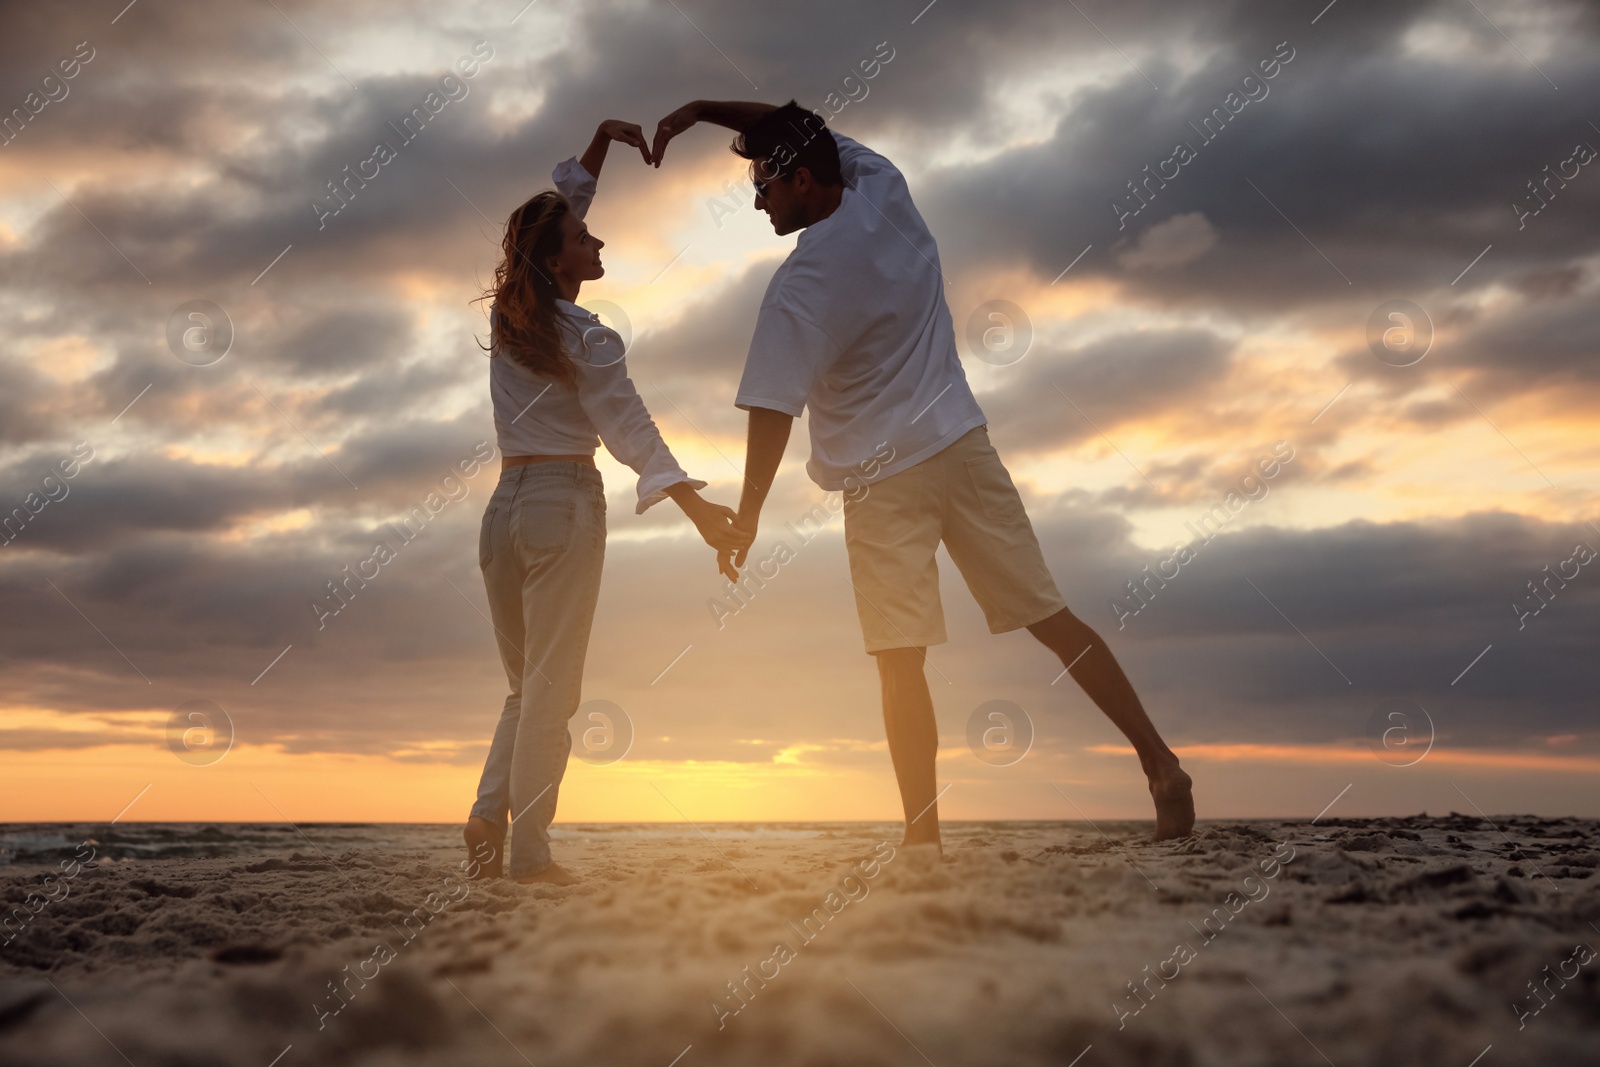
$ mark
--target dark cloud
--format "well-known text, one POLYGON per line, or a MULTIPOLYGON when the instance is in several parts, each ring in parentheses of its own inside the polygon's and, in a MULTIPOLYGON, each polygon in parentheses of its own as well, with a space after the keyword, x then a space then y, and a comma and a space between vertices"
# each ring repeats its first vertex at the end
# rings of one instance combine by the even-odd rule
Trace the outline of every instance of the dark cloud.
MULTIPOLYGON (((1110 250, 1174 215, 1199 211, 1220 231, 1221 244, 1203 263, 1187 270, 1143 272, 1136 286, 1148 299, 1184 305, 1221 303, 1252 315, 1285 302, 1326 302, 1438 292, 1491 241, 1501 254, 1478 265, 1474 286, 1591 252, 1593 242, 1570 228, 1529 226, 1520 234, 1508 204, 1517 190, 1588 128, 1572 86, 1593 86, 1594 69, 1579 58, 1600 29, 1592 6, 1549 4, 1540 10, 1568 26, 1555 55, 1540 65, 1567 88, 1558 94, 1526 63, 1484 66, 1407 53, 1407 41, 1432 23, 1468 37, 1474 48, 1498 56, 1509 46, 1470 8, 1412 2, 1354 16, 1332 12, 1313 28, 1296 9, 1246 4, 1212 7, 1195 28, 1208 47, 1206 66, 1186 76, 1152 65, 1160 93, 1131 71, 1108 87, 1082 90, 1048 139, 975 168, 952 170, 923 195, 925 210, 958 220, 945 234, 945 250, 995 259, 1008 247, 993 236, 1004 231, 1038 274, 1051 278, 1088 243, 1110 250), (1193 130, 1283 40, 1295 57, 1207 143, 1193 130), (1147 204, 1119 230, 1113 199, 1140 207, 1126 185, 1167 157, 1181 140, 1197 153, 1166 185, 1151 182, 1147 204)), ((1562 194, 1574 218, 1597 203, 1599 185, 1575 181, 1562 194)), ((1083 274, 1124 273, 1093 252, 1077 269, 1083 274)), ((1130 39, 1149 41, 1148 29, 1130 27, 1130 39)))
POLYGON ((40 551, 76 556, 139 543, 146 534, 222 534, 242 522, 308 507, 318 512, 317 529, 331 538, 368 525, 370 521, 401 513, 433 492, 461 492, 444 481, 474 472, 466 491, 487 492, 499 470, 493 431, 484 411, 447 422, 412 421, 372 426, 326 460, 282 420, 272 430, 281 434, 292 460, 281 465, 255 464, 237 467, 140 457, 120 458, 100 453, 79 466, 76 475, 60 485, 45 488, 42 479, 75 454, 70 447, 56 453, 40 450, 19 459, 0 475, 0 500, 12 507, 24 505, 28 492, 57 497, 39 508, 9 546, 13 552, 40 551))
POLYGON ((1409 699, 1428 709, 1455 744, 1518 744, 1556 733, 1580 732, 1594 670, 1580 649, 1595 638, 1600 594, 1580 578, 1559 589, 1543 613, 1519 621, 1512 602, 1534 603, 1525 585, 1570 556, 1577 540, 1599 548, 1591 531, 1492 512, 1447 522, 1379 524, 1355 522, 1316 532, 1260 529, 1220 534, 1163 586, 1152 582, 1149 602, 1119 630, 1113 599, 1127 609, 1138 605, 1125 586, 1173 552, 1135 553, 1124 543, 1089 561, 1074 538, 1045 534, 1064 562, 1063 587, 1079 614, 1107 635, 1133 677, 1160 693, 1146 702, 1175 709, 1191 739, 1222 731, 1233 741, 1329 741, 1361 737, 1367 715, 1384 700, 1409 699), (1490 643, 1495 649, 1455 687, 1451 681, 1490 643))
POLYGON ((339 376, 367 368, 369 364, 385 361, 387 366, 374 369, 375 384, 381 384, 397 370, 398 356, 408 350, 410 341, 410 323, 408 318, 396 316, 392 307, 382 306, 369 309, 343 308, 328 311, 298 326, 276 343, 269 341, 289 370, 305 377, 339 376))
POLYGON ((1600 311, 1591 292, 1580 296, 1546 300, 1494 317, 1463 338, 1453 359, 1465 366, 1489 372, 1489 378, 1503 385, 1552 384, 1568 383, 1592 386, 1600 377, 1600 369, 1595 360, 1596 342, 1600 335, 1600 311))
POLYGON ((1011 447, 1023 450, 1050 450, 1096 436, 1127 419, 1151 417, 1179 403, 1192 405, 1202 400, 1205 388, 1225 375, 1233 345, 1210 331, 1195 329, 1145 330, 1117 335, 1062 352, 1040 346, 1021 361, 997 391, 982 396, 983 409, 1011 447))
POLYGON ((155 733, 148 730, 63 730, 6 728, 0 730, 0 751, 21 752, 86 749, 108 745, 148 745, 159 742, 155 733))
POLYGON ((35 441, 49 433, 51 421, 47 407, 52 399, 47 384, 29 368, 14 363, 0 362, 0 444, 22 444, 35 441))
MULTIPOLYGON (((1134 604, 1124 584, 1171 552, 1135 549, 1127 522, 1111 512, 1034 503, 1034 523, 1070 606, 1109 638, 1150 707, 1159 709, 1176 742, 1359 740, 1367 715, 1384 700, 1410 699, 1425 707, 1458 746, 1515 745, 1585 729, 1599 598, 1581 574, 1520 628, 1512 602, 1531 603, 1526 585, 1569 556, 1588 531, 1497 513, 1426 523, 1351 523, 1320 531, 1224 530, 1120 628, 1111 601, 1134 604), (1456 687, 1450 681, 1490 642, 1495 649, 1456 687)), ((326 546, 292 534, 269 548, 195 550, 178 538, 142 549, 109 553, 94 567, 0 570, 8 604, 3 664, 14 698, 87 711, 170 705, 198 697, 216 700, 248 725, 251 741, 280 741, 295 751, 390 751, 427 738, 473 741, 491 724, 503 693, 473 554, 481 493, 448 511, 320 630, 308 603, 387 531, 377 527, 326 546), (290 643, 294 647, 258 687, 250 680, 290 643)), ((617 700, 645 735, 672 734, 676 757, 748 759, 736 738, 859 737, 877 683, 862 652, 839 533, 804 542, 785 522, 814 502, 777 500, 769 511, 757 552, 783 538, 798 554, 720 625, 708 602, 730 603, 705 550, 684 540, 612 541, 584 695, 617 700), (769 688, 776 654, 786 671, 803 662, 836 665, 781 693, 769 688), (660 685, 651 683, 686 646, 693 646, 660 685)), ((953 568, 947 567, 944 593, 953 642, 934 651, 940 712, 958 722, 982 700, 1005 696, 1047 710, 1063 699, 1048 684, 1060 668, 1025 636, 990 637, 953 568)), ((1271 495, 1251 508, 1280 507, 1271 495)))

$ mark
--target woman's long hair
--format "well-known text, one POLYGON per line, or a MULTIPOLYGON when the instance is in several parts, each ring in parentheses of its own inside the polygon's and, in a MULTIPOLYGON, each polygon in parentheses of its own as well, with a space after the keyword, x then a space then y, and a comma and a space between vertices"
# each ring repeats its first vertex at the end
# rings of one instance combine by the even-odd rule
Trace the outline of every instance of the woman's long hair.
POLYGON ((560 296, 554 281, 540 263, 560 252, 563 241, 563 221, 571 209, 565 198, 555 191, 544 191, 532 197, 511 214, 502 243, 503 258, 496 268, 493 283, 480 299, 490 300, 493 311, 489 350, 511 357, 534 372, 571 384, 576 370, 563 342, 559 311, 554 301, 560 296))

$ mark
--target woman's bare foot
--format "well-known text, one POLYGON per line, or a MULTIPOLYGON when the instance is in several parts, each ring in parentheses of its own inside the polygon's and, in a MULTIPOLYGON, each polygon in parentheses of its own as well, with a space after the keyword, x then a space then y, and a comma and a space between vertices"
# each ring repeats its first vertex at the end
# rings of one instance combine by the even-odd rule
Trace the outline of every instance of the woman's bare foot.
POLYGON ((501 878, 503 871, 503 848, 505 831, 488 820, 477 816, 469 816, 463 835, 469 854, 469 861, 478 864, 477 873, 470 876, 476 880, 501 878))
POLYGON ((1156 826, 1154 839, 1158 841, 1187 836, 1192 832, 1195 819, 1192 792, 1192 779, 1174 762, 1170 766, 1149 775, 1149 786, 1156 809, 1156 826))
POLYGON ((579 883, 579 879, 571 872, 556 863, 551 863, 548 867, 532 875, 520 877, 514 880, 520 884, 550 884, 562 886, 568 886, 579 883))

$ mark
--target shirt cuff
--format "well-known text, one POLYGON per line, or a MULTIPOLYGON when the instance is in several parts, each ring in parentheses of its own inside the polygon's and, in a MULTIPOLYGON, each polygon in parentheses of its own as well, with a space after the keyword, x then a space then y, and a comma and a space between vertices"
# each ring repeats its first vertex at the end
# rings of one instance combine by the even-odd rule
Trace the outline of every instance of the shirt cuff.
POLYGON ((686 473, 681 471, 669 472, 640 479, 638 483, 638 501, 635 514, 642 515, 649 508, 668 498, 667 489, 675 485, 686 482, 697 491, 708 487, 706 481, 688 477, 686 473))
POLYGON ((598 180, 586 170, 575 155, 559 163, 553 170, 552 177, 555 182, 579 185, 586 183, 593 183, 598 180))
POLYGON ((597 184, 597 179, 584 168, 575 155, 557 164, 552 173, 552 181, 560 193, 570 201, 581 201, 580 217, 585 214, 589 202, 593 197, 597 184))

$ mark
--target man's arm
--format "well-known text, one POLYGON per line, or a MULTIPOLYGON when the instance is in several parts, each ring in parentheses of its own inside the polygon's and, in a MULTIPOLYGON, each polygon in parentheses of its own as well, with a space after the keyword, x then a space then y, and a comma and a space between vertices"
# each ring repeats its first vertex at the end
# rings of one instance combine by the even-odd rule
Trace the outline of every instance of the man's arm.
POLYGON ((677 109, 661 120, 655 134, 651 151, 655 166, 659 168, 666 144, 674 137, 700 122, 710 122, 742 133, 749 124, 777 108, 773 105, 755 102, 695 100, 677 109))
MULTIPOLYGON (((738 516, 733 525, 753 542, 759 523, 760 512, 770 490, 792 429, 793 416, 773 409, 753 407, 749 409, 749 421, 744 488, 741 497, 738 516)), ((749 551, 748 543, 739 549, 733 564, 743 567, 749 551)))

